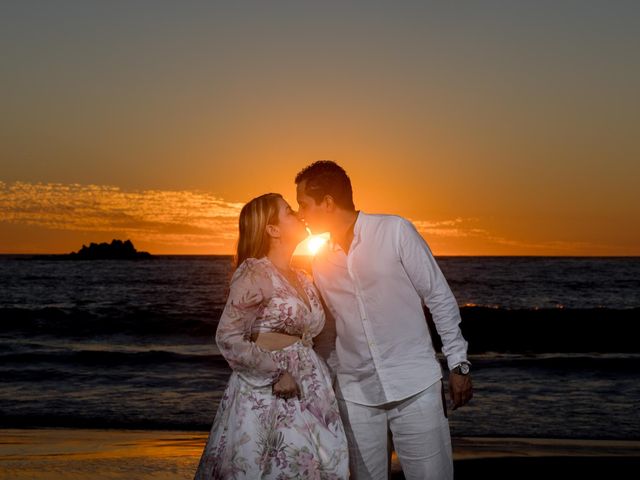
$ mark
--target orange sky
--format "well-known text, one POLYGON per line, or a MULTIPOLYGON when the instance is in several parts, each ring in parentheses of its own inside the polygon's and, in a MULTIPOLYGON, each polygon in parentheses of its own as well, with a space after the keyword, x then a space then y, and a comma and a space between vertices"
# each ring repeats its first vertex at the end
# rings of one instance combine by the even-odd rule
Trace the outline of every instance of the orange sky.
POLYGON ((155 253, 196 254, 233 253, 239 207, 250 198, 268 191, 281 192, 296 209, 293 178, 301 168, 317 159, 333 159, 345 167, 354 183, 356 207, 368 212, 400 214, 414 221, 436 255, 640 255, 640 118, 640 62, 633 46, 640 43, 638 6, 585 1, 574 5, 492 5, 425 6, 420 2, 390 4, 292 4, 282 2, 219 6, 192 3, 119 6, 68 2, 66 6, 14 4, 3 8, 0 49, 6 65, 0 122, 0 253, 66 253, 86 243, 130 238, 137 248, 155 253))

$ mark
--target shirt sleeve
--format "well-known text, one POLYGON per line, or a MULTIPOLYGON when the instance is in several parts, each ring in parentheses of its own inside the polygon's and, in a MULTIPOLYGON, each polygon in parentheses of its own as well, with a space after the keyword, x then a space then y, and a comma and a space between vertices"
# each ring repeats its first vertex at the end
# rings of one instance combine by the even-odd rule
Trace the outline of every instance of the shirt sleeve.
POLYGON ((275 382, 282 372, 287 369, 284 356, 278 356, 272 352, 262 348, 250 339, 253 322, 260 315, 265 303, 270 297, 272 289, 271 281, 266 273, 250 258, 241 264, 234 273, 231 280, 229 295, 218 325, 215 338, 218 348, 229 364, 231 368, 252 385, 258 387, 271 385, 275 382))
POLYGON ((398 232, 398 242, 400 259, 404 269, 423 302, 430 310, 437 331, 442 341, 442 351, 446 358, 449 369, 453 368, 461 362, 467 362, 467 352, 468 344, 464 339, 459 325, 461 321, 460 311, 456 300, 428 245, 412 223, 405 219, 401 219, 398 232))

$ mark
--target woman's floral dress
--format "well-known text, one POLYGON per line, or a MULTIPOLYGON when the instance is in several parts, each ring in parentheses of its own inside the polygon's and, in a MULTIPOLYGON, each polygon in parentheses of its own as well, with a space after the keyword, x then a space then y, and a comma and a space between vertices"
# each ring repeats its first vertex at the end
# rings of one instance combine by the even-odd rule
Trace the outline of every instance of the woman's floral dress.
POLYGON ((310 303, 310 309, 297 292, 267 257, 247 259, 239 266, 232 277, 229 296, 216 333, 216 343, 233 370, 220 404, 194 479, 348 479, 348 455, 346 439, 327 366, 311 347, 311 339, 323 329, 325 318, 318 292, 307 274, 300 270, 295 270, 310 303), (299 336, 303 339, 281 350, 270 351, 263 349, 249 339, 253 333, 270 331, 299 336), (272 385, 283 371, 289 371, 300 387, 300 398, 283 399, 272 394, 272 385))

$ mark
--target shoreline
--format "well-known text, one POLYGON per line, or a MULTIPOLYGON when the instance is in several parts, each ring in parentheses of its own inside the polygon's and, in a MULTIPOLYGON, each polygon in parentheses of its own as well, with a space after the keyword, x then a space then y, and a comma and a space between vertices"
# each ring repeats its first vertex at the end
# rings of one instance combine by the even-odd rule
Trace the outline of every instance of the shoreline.
MULTIPOLYGON (((34 429, 0 429, 0 479, 78 479, 85 478, 192 479, 209 432, 197 431, 104 429, 78 429, 61 427, 34 429)), ((583 476, 595 475, 622 466, 626 468, 640 467, 640 440, 587 440, 534 438, 454 437, 453 442, 455 478, 477 478, 479 474, 486 473, 494 478, 496 473, 522 478, 523 474, 536 475, 568 466, 583 476)), ((392 459, 392 479, 404 479, 396 454, 392 459)))

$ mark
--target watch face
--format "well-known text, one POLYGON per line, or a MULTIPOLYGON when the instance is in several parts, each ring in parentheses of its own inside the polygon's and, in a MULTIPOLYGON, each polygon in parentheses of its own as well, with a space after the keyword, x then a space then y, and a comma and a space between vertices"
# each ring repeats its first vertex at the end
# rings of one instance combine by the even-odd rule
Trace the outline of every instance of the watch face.
POLYGON ((463 363, 463 364, 460 365, 460 372, 465 375, 469 373, 470 369, 468 364, 463 363))

